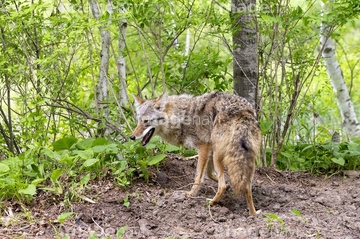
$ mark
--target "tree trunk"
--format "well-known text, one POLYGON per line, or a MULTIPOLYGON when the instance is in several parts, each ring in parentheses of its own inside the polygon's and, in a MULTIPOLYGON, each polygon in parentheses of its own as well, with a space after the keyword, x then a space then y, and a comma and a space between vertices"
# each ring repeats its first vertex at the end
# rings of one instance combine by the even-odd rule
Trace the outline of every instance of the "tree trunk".
MULTIPOLYGON (((126 63, 125 58, 123 54, 124 49, 125 51, 126 41, 126 33, 127 23, 126 19, 122 19, 120 22, 119 33, 119 53, 117 62, 118 72, 120 83, 120 88, 119 99, 120 107, 125 107, 128 100, 127 92, 126 75, 126 63)), ((125 8, 121 7, 121 13, 125 13, 126 12, 125 8)))
POLYGON ((257 100, 258 69, 258 48, 257 44, 256 13, 255 11, 256 7, 256 0, 232 0, 232 19, 234 24, 233 41, 234 47, 233 56, 234 92, 239 95, 249 100, 249 102, 256 106, 257 100))
MULTIPOLYGON (((336 96, 337 102, 340 112, 342 119, 342 125, 346 133, 351 136, 358 137, 360 136, 360 126, 356 116, 354 108, 351 100, 350 95, 343 76, 342 72, 341 67, 336 59, 335 44, 334 40, 330 37, 331 29, 324 21, 321 25, 321 33, 320 40, 322 52, 322 57, 324 58, 324 62, 327 72, 329 78, 336 96)), ((322 2, 321 3, 323 14, 326 14, 331 3, 331 1, 326 4, 322 2)))
MULTIPOLYGON (((110 33, 104 26, 100 26, 100 33, 102 42, 100 56, 100 66, 98 82, 97 87, 96 97, 96 101, 97 109, 103 114, 102 116, 107 120, 109 119, 108 98, 108 78, 107 78, 109 66, 110 50, 110 33)), ((93 0, 89 0, 89 2, 93 15, 98 20, 100 16, 100 11, 97 2, 93 0)), ((112 14, 112 5, 109 1, 107 9, 110 15, 112 14)), ((105 130, 100 130, 97 134, 103 135, 105 132, 105 130)))
POLYGON ((185 43, 184 56, 189 56, 190 49, 191 37, 190 29, 189 27, 186 31, 186 38, 185 43))

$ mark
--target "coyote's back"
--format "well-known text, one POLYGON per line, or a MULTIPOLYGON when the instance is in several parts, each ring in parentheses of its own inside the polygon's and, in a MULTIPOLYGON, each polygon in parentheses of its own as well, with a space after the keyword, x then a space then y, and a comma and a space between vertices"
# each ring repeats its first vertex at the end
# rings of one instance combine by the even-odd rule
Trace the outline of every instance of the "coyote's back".
POLYGON ((197 172, 194 185, 187 195, 195 195, 199 189, 204 175, 205 168, 207 168, 207 175, 212 179, 218 182, 218 190, 211 203, 216 204, 226 189, 224 171, 226 167, 236 195, 240 195, 245 192, 250 214, 255 214, 251 190, 251 184, 255 169, 255 160, 259 152, 261 141, 261 135, 254 108, 246 99, 232 94, 220 92, 213 92, 199 96, 183 95, 168 96, 167 93, 156 99, 144 100, 135 96, 135 101, 138 124, 131 137, 133 139, 142 138, 142 144, 146 145, 155 133, 168 142, 176 145, 197 148, 199 152, 199 158, 197 166, 197 172))

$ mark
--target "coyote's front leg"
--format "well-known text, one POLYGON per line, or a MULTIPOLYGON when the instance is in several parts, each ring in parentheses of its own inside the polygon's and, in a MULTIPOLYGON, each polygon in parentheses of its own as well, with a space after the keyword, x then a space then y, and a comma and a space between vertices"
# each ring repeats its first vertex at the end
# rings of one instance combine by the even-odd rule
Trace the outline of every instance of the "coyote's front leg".
POLYGON ((186 193, 188 197, 189 196, 195 196, 200 188, 201 184, 203 180, 205 168, 206 167, 209 155, 209 151, 211 150, 211 144, 201 144, 198 149, 199 153, 198 161, 197 164, 196 175, 194 184, 189 192, 186 193))

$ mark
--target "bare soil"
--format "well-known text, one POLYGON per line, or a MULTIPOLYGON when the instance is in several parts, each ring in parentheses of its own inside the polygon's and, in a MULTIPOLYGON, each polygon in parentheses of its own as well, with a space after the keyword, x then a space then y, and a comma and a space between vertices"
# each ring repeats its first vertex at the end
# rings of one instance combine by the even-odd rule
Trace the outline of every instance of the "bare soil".
POLYGON ((115 184, 111 178, 91 183, 85 196, 97 202, 93 204, 84 200, 76 202, 66 202, 46 193, 40 193, 31 205, 21 205, 14 202, 7 202, 3 205, 0 232, 0 238, 62 238, 66 235, 70 238, 87 238, 95 232, 98 238, 116 238, 116 232, 119 228, 127 226, 122 238, 332 238, 360 238, 360 189, 359 172, 352 171, 328 176, 315 176, 308 173, 280 171, 269 168, 257 168, 253 185, 253 196, 256 209, 261 211, 257 216, 249 216, 245 198, 236 198, 230 187, 217 207, 209 207, 205 200, 214 196, 217 187, 216 183, 206 178, 198 197, 189 198, 183 193, 191 188, 195 172, 196 160, 183 160, 172 154, 159 168, 152 168, 150 182, 146 183, 142 180, 136 180, 125 190, 115 184), (61 224, 56 220, 59 214, 70 211, 74 212, 73 216, 61 224))

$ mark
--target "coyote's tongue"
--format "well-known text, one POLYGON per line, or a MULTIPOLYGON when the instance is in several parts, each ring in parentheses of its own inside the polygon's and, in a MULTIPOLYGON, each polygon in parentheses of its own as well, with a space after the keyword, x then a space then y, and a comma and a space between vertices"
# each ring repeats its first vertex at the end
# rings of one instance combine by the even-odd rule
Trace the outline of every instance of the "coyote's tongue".
POLYGON ((153 129, 150 129, 148 133, 144 136, 141 142, 144 147, 150 140, 153 135, 153 134, 155 130, 155 128, 151 128, 153 129))

